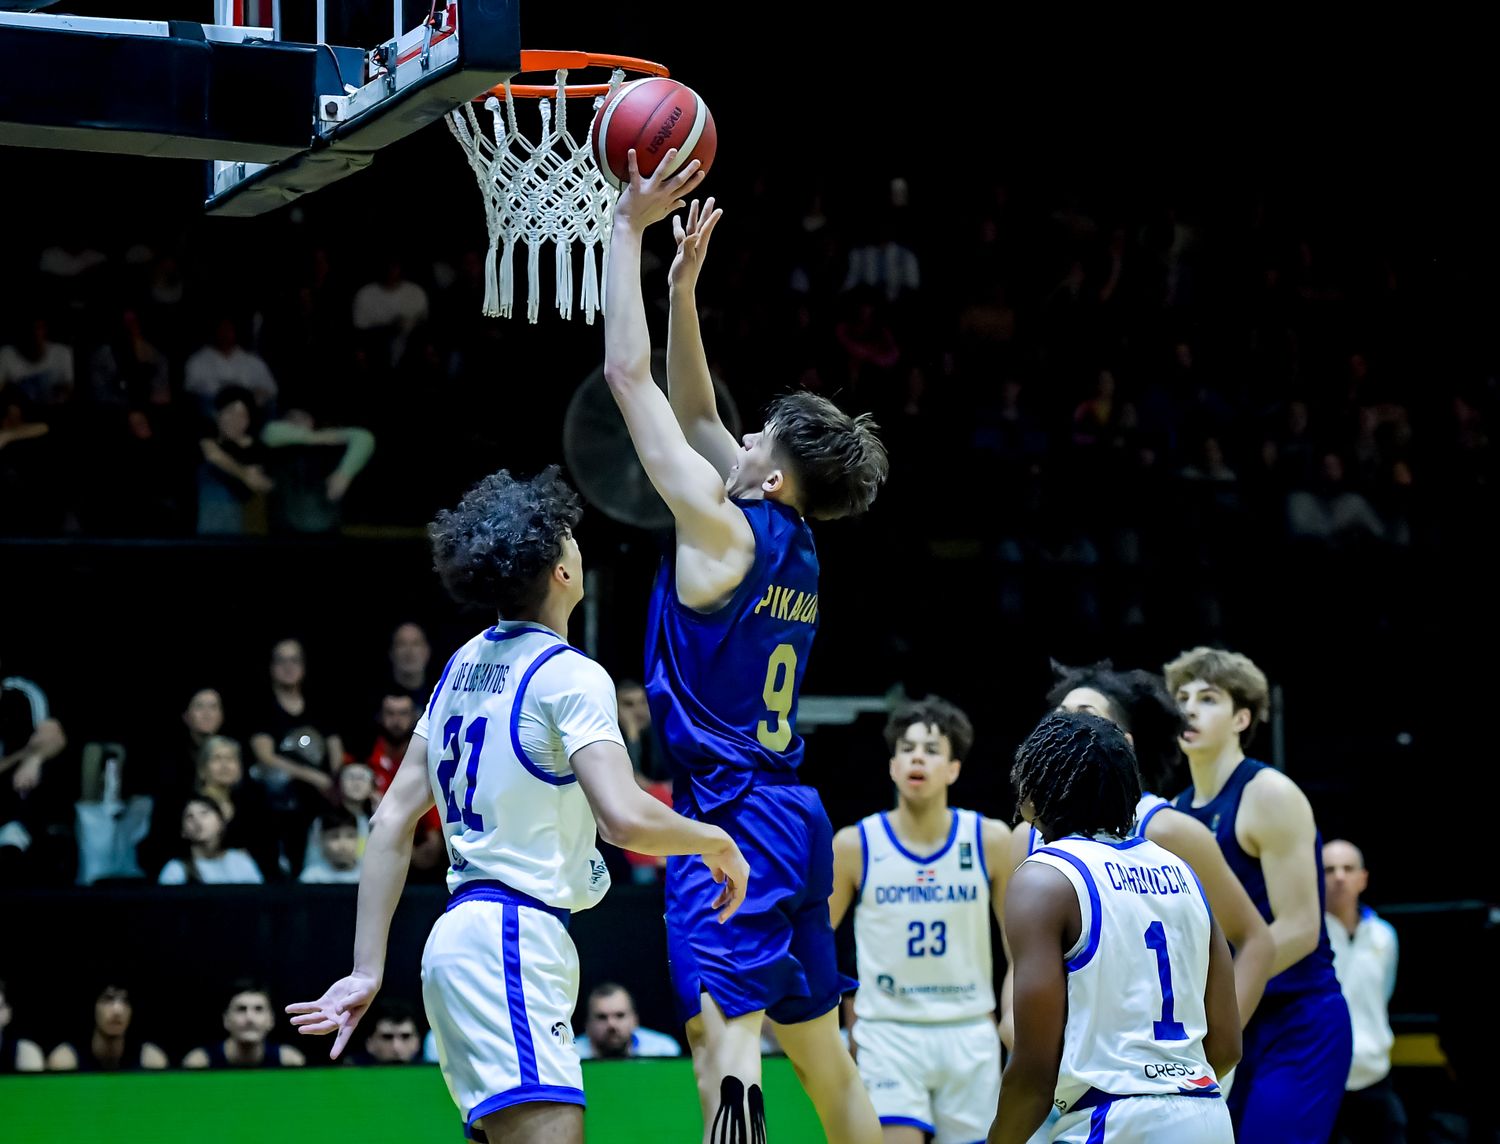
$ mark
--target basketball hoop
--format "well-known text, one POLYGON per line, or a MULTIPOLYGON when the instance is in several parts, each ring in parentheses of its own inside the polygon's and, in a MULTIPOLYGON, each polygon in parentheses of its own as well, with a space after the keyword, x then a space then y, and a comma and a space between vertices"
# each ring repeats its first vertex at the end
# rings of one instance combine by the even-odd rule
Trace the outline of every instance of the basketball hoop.
POLYGON ((503 84, 448 114, 449 129, 464 151, 484 197, 489 242, 483 311, 489 317, 510 317, 513 309, 515 248, 518 243, 527 248, 527 317, 534 324, 540 313, 540 256, 543 245, 553 243, 556 305, 563 318, 571 317, 574 306, 573 243, 584 248, 579 301, 588 325, 602 308, 602 286, 613 207, 617 196, 598 169, 587 137, 580 143, 567 128, 566 99, 592 98, 596 105, 621 85, 628 72, 667 77, 665 66, 633 57, 557 51, 522 51, 522 72, 554 70, 554 84, 503 84), (522 133, 517 122, 516 103, 523 99, 539 101, 540 133, 534 141, 522 133), (610 67, 611 78, 605 83, 567 85, 568 72, 588 67, 610 67), (476 111, 476 104, 488 114, 488 124, 476 111))

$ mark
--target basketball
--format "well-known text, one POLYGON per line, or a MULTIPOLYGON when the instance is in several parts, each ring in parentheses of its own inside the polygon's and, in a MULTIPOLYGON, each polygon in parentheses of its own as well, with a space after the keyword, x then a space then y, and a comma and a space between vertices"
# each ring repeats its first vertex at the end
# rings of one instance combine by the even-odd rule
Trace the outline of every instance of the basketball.
POLYGON ((652 77, 623 84, 597 111, 592 122, 590 141, 595 159, 606 180, 618 191, 628 182, 627 151, 636 149, 639 172, 644 177, 652 176, 670 149, 677 148, 673 171, 695 158, 707 172, 715 156, 717 140, 714 120, 706 104, 691 88, 666 77, 652 77))

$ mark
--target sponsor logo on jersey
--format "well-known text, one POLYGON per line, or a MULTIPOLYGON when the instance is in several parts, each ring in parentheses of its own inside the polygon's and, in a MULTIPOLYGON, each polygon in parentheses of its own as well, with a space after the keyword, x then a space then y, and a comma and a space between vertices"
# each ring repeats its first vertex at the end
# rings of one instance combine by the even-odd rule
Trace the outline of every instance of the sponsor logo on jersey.
POLYGON ((590 868, 590 888, 597 888, 608 875, 608 867, 603 861, 590 858, 589 862, 590 868))
POLYGON ((1153 1080, 1167 1078, 1189 1078, 1191 1084, 1198 1085, 1204 1083, 1215 1084, 1210 1078, 1200 1077, 1201 1069, 1199 1065, 1173 1061, 1151 1062, 1143 1065, 1143 1073, 1146 1079, 1153 1080))
POLYGON ((960 869, 965 870, 970 870, 973 866, 973 859, 972 844, 967 842, 959 842, 959 857, 960 869))
POLYGON ((558 1021, 551 1026, 551 1032, 553 1036, 560 1044, 569 1045, 574 1042, 574 1037, 570 1027, 566 1022, 558 1021))
POLYGON ((1209 1077, 1204 1076, 1190 1079, 1183 1085, 1179 1086, 1179 1091, 1188 1094, 1199 1094, 1219 1091, 1219 1087, 1216 1081, 1209 1077))
POLYGON ((452 869, 457 872, 466 869, 469 864, 467 860, 459 853, 454 845, 450 844, 450 856, 452 869))
POLYGON ((886 974, 877 975, 876 984, 878 989, 890 996, 896 996, 896 990, 893 976, 886 974))

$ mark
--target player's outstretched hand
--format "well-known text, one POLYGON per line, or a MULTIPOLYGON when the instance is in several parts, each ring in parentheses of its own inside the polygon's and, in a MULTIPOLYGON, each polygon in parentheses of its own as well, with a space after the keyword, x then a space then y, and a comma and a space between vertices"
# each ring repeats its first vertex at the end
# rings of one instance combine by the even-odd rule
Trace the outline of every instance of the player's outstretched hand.
POLYGON ((673 215, 672 222, 677 251, 669 272, 669 282, 672 288, 690 290, 694 288, 706 254, 710 237, 723 212, 715 206, 715 199, 711 196, 701 204, 696 198, 689 204, 686 226, 678 214, 673 215))
POLYGON ((337 1036, 329 1055, 330 1059, 338 1058, 352 1035, 357 1024, 369 1007, 380 987, 380 982, 367 974, 354 973, 334 983, 318 1001, 295 1003, 286 1006, 286 1012, 292 1016, 292 1024, 304 1035, 321 1035, 337 1031, 337 1036))
POLYGON ((717 851, 703 853, 701 858, 710 871, 714 881, 722 884, 722 889, 710 908, 720 911, 717 919, 722 924, 738 910, 745 900, 749 875, 748 863, 736 844, 726 836, 726 845, 717 851))
POLYGON ((667 217, 686 205, 686 198, 702 181, 705 175, 698 160, 690 160, 671 176, 663 173, 672 166, 677 149, 670 149, 651 177, 643 177, 640 173, 634 148, 627 153, 628 184, 622 192, 615 208, 616 224, 623 223, 640 230, 667 217))

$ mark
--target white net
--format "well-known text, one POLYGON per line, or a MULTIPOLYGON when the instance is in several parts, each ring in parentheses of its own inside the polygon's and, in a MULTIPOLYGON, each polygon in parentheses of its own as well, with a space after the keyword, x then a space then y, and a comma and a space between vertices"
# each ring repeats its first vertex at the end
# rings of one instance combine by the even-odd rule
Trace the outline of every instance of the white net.
MULTIPOLYGON (((535 324, 540 312, 540 263, 542 247, 553 244, 556 305, 564 319, 572 316, 575 298, 574 243, 582 246, 582 267, 577 294, 587 324, 603 307, 602 285, 613 208, 617 195, 599 172, 586 137, 581 145, 568 130, 565 85, 567 70, 556 72, 556 97, 538 100, 542 127, 535 143, 520 132, 508 82, 504 101, 492 94, 483 104, 486 116, 480 117, 471 101, 448 115, 449 129, 465 151, 484 198, 489 239, 483 314, 493 317, 510 317, 514 306, 516 245, 527 248, 527 316, 535 324)), ((624 71, 615 68, 608 89, 611 96, 624 79, 624 71)))

